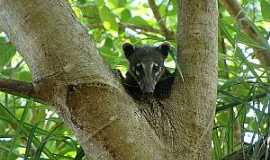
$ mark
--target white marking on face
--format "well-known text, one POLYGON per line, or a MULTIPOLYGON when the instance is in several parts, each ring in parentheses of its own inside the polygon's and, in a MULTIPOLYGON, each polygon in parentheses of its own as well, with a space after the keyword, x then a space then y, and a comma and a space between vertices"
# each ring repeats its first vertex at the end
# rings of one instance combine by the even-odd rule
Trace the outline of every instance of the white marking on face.
POLYGON ((156 77, 157 76, 159 75, 159 72, 156 72, 154 73, 156 77))
POLYGON ((154 69, 153 67, 154 71, 154 74, 157 78, 159 74, 160 74, 161 68, 162 67, 158 67, 160 66, 156 63, 154 63, 153 65, 154 69))
POLYGON ((152 61, 150 66, 151 72, 153 69, 154 63, 152 61))
POLYGON ((138 77, 140 74, 138 70, 136 70, 135 73, 138 77))
POLYGON ((143 70, 145 70, 145 66, 144 63, 139 64, 142 66, 143 70))
POLYGON ((141 73, 140 72, 139 66, 140 67, 143 65, 141 63, 137 63, 136 66, 135 68, 134 66, 134 71, 136 76, 140 76, 141 73))

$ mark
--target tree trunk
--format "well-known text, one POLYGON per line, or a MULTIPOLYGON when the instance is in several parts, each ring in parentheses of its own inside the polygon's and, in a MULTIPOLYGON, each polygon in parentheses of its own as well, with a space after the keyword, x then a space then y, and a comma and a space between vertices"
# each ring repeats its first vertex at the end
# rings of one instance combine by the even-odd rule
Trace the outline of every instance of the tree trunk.
POLYGON ((178 149, 178 159, 192 160, 199 159, 204 160, 211 159, 211 138, 213 121, 215 114, 215 107, 217 87, 217 42, 218 18, 217 1, 213 0, 197 1, 199 0, 179 0, 178 7, 178 31, 177 35, 178 63, 181 67, 183 72, 184 81, 182 84, 179 76, 174 87, 175 89, 172 98, 176 105, 174 105, 176 114, 174 121, 178 123, 177 127, 179 132, 178 137, 178 149))
POLYGON ((157 137, 144 118, 139 114, 134 102, 124 92, 118 83, 113 78, 111 73, 98 54, 93 42, 89 40, 89 36, 86 30, 75 18, 70 7, 65 0, 59 0, 55 1, 47 0, 26 0, 20 1, 0 0, 0 23, 27 63, 33 74, 33 84, 35 92, 42 95, 43 99, 50 104, 55 105, 66 122, 70 125, 84 149, 89 159, 117 159, 121 160, 134 159, 155 159, 163 160, 162 145, 157 137))
MULTIPOLYGON (((56 107, 65 121, 73 130, 84 150, 88 159, 111 160, 129 160, 133 159, 144 160, 181 160, 210 159, 212 122, 214 118, 217 77, 217 5, 215 0, 198 1, 194 0, 182 0, 178 5, 178 15, 179 21, 177 38, 179 57, 178 63, 181 65, 185 81, 181 80, 180 75, 176 76, 176 81, 173 87, 172 96, 166 100, 154 100, 137 105, 124 91, 118 81, 113 78, 108 68, 99 55, 85 28, 75 19, 70 7, 65 0, 52 1, 48 0, 28 0, 18 1, 0 0, 0 24, 23 57, 33 74, 33 85, 26 85, 22 87, 25 83, 15 83, 31 93, 26 95, 36 97, 42 101, 56 107)), ((16 89, 6 87, 2 90, 15 94, 16 89)))

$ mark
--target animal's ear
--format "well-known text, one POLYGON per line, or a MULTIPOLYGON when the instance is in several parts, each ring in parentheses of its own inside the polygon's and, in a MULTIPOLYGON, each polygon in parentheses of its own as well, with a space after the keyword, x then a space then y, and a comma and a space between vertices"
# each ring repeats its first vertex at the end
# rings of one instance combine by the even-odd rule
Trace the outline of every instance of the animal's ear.
POLYGON ((122 46, 124 53, 127 59, 131 54, 135 53, 134 52, 134 46, 132 44, 128 43, 124 43, 122 46))
POLYGON ((165 59, 167 57, 170 49, 170 44, 165 42, 166 43, 163 43, 159 46, 157 47, 158 49, 164 57, 165 59))

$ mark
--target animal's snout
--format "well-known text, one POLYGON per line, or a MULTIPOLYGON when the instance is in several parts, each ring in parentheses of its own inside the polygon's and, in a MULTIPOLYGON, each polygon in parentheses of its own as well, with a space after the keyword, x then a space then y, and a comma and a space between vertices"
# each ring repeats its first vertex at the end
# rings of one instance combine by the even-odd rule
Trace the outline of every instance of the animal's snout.
POLYGON ((143 89, 143 92, 146 93, 153 93, 155 89, 155 85, 145 85, 143 89))

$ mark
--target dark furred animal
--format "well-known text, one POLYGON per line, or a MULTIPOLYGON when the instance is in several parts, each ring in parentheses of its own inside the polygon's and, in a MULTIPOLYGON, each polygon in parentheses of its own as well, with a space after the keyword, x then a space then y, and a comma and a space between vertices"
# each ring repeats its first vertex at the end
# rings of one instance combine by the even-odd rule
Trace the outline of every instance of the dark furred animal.
POLYGON ((172 83, 174 79, 174 75, 169 72, 164 65, 164 61, 168 55, 170 48, 169 44, 164 43, 157 47, 149 46, 137 47, 132 45, 126 42, 123 46, 123 50, 125 55, 129 62, 129 68, 125 79, 122 78, 123 84, 128 93, 135 99, 141 99, 147 95, 152 95, 156 98, 164 98, 169 97, 172 83))

